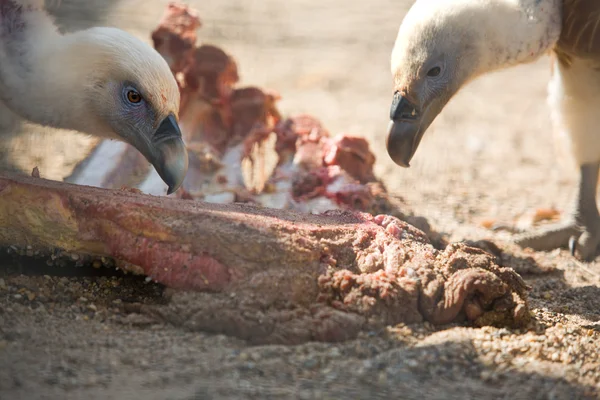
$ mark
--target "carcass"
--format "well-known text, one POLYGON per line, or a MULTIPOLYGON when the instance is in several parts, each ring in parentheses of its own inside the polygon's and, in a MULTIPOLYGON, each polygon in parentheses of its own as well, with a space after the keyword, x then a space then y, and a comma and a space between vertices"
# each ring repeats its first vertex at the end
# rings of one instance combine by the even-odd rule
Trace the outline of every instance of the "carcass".
POLYGON ((443 251, 435 250, 423 232, 394 217, 339 210, 318 215, 266 208, 247 204, 216 204, 142 194, 134 190, 108 190, 50 181, 39 178, 14 176, 0 178, 0 245, 27 248, 36 253, 44 253, 58 247, 75 254, 113 257, 126 270, 144 274, 161 283, 180 290, 165 308, 151 308, 144 311, 189 328, 231 334, 256 342, 296 343, 308 340, 342 340, 355 337, 361 330, 393 324, 427 321, 438 325, 467 319, 479 325, 523 326, 529 319, 525 284, 512 269, 499 267, 489 253, 461 244, 450 245, 443 251))

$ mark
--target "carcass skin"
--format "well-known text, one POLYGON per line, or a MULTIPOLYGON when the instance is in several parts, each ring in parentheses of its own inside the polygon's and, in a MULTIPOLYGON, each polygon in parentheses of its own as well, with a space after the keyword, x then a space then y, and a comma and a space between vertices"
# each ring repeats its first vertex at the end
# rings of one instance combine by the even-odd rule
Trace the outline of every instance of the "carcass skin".
POLYGON ((442 252, 432 247, 424 233, 394 217, 343 211, 314 215, 237 204, 223 205, 144 195, 134 190, 107 190, 50 181, 34 177, 6 176, 0 178, 0 246, 27 246, 35 252, 58 248, 77 253, 113 257, 131 271, 144 274, 171 288, 178 289, 168 305, 141 310, 158 318, 193 329, 229 334, 257 343, 298 343, 310 340, 335 341, 353 338, 361 331, 401 323, 429 322, 439 324, 468 320, 477 325, 521 326, 529 320, 525 283, 512 269, 498 267, 489 253, 462 244, 450 245, 442 252))

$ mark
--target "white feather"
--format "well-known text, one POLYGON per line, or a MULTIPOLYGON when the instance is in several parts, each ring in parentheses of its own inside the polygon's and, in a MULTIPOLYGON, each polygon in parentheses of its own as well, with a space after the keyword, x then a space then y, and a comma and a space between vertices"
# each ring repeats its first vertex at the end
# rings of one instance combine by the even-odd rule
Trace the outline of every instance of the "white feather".
POLYGON ((568 68, 555 61, 554 72, 548 86, 548 104, 550 108, 554 130, 560 145, 565 146, 569 150, 577 165, 596 162, 600 162, 600 72, 588 61, 575 59, 568 68))
POLYGON ((466 60, 465 64, 471 64, 473 69, 470 73, 472 78, 484 73, 522 63, 534 61, 551 49, 557 41, 560 35, 562 19, 562 0, 417 0, 406 15, 399 29, 391 58, 391 68, 393 75, 411 59, 413 63, 422 61, 427 57, 429 48, 446 46, 450 50, 457 46, 470 45, 474 50, 472 63, 466 60))
POLYGON ((154 108, 161 114, 172 112, 177 116, 179 109, 179 93, 176 82, 165 60, 150 46, 134 36, 116 28, 99 27, 67 34, 59 33, 52 19, 41 6, 42 0, 0 0, 0 2, 17 4, 23 7, 0 16, 0 99, 16 114, 32 122, 56 128, 68 129, 105 137, 116 137, 107 127, 107 119, 111 115, 101 115, 109 96, 92 96, 91 90, 96 78, 114 76, 115 80, 134 75, 144 85, 144 89, 151 94, 154 108))

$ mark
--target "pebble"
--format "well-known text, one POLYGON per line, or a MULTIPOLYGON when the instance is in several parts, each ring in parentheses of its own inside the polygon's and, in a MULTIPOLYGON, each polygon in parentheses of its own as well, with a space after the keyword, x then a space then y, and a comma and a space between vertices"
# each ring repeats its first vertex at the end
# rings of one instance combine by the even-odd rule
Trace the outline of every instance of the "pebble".
POLYGON ((98 379, 96 376, 92 375, 88 377, 85 383, 85 386, 89 386, 87 387, 93 386, 97 384, 98 384, 98 379))
POLYGON ((6 283, 4 279, 0 278, 0 289, 6 290, 7 288, 7 287, 6 283))
POLYGON ((419 364, 416 360, 412 359, 406 359, 405 361, 406 365, 412 368, 414 368, 418 366, 419 364))
POLYGON ((337 357, 341 356, 341 352, 340 351, 336 346, 329 351, 329 356, 332 357, 337 357))
POLYGON ((481 372, 480 377, 483 381, 494 381, 497 379, 497 375, 492 371, 488 370, 485 370, 481 372))
POLYGON ((310 357, 303 362, 303 367, 307 369, 313 369, 318 365, 318 361, 317 359, 313 357, 310 357))

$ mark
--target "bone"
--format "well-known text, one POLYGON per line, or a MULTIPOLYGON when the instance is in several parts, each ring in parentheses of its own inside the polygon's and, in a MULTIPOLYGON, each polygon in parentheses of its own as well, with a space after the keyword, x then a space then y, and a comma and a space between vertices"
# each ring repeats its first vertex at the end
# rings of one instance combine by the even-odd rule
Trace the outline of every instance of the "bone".
MULTIPOLYGON (((158 175, 142 155, 141 153, 131 146, 123 142, 114 140, 102 140, 94 149, 91 154, 76 166, 70 176, 65 178, 65 182, 102 188, 119 188, 123 186, 134 186, 140 180, 140 176, 152 176, 152 173, 158 175)), ((164 186, 165 190, 161 193, 149 193, 152 194, 165 194, 167 186, 163 183, 160 187, 164 186)))

